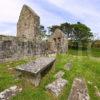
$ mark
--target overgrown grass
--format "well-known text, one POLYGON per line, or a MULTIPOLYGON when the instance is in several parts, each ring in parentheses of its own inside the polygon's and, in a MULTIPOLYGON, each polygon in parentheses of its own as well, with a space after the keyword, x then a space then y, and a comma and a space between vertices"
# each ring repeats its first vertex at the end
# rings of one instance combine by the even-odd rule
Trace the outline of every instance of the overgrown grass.
POLYGON ((14 62, 10 62, 2 64, 0 64, 0 91, 1 91, 11 86, 16 84, 21 86, 23 89, 23 91, 16 96, 11 99, 14 100, 67 100, 68 97, 72 86, 73 80, 76 77, 83 77, 86 81, 88 88, 89 94, 91 98, 91 100, 100 100, 100 98, 95 95, 95 91, 94 86, 97 86, 99 89, 100 91, 100 59, 98 58, 94 58, 90 56, 85 55, 86 54, 84 51, 83 55, 82 53, 81 51, 78 51, 78 52, 74 50, 71 51, 70 50, 68 54, 63 54, 57 55, 57 59, 54 65, 50 71, 49 72, 49 73, 44 76, 41 81, 40 86, 36 87, 32 86, 33 85, 27 82, 23 79, 24 80, 16 80, 15 75, 16 77, 16 72, 15 74, 14 70, 9 70, 9 66, 11 68, 13 68, 18 65, 23 64, 28 62, 28 60, 22 60, 14 62), (54 75, 61 70, 65 72, 64 79, 68 80, 68 84, 67 84, 62 92, 57 99, 53 94, 48 92, 45 88, 46 85, 50 83, 54 80, 55 80, 54 75), (64 67, 65 64, 70 61, 72 61, 72 65, 73 65, 72 69, 70 71, 66 71, 64 67), (88 81, 92 82, 92 84, 88 84, 88 81))

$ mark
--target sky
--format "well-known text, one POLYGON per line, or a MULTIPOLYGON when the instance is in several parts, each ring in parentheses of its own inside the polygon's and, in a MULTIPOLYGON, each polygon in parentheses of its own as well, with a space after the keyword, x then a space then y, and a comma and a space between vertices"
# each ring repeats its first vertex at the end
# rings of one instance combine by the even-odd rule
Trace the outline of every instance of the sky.
POLYGON ((95 38, 100 39, 100 0, 0 0, 0 35, 10 35, 15 36, 16 34, 16 26, 20 13, 21 10, 23 5, 25 4, 29 6, 40 16, 41 20, 41 25, 44 25, 46 27, 54 25, 63 23, 64 22, 75 23, 79 21, 85 24, 89 27, 90 27, 95 36, 95 38))

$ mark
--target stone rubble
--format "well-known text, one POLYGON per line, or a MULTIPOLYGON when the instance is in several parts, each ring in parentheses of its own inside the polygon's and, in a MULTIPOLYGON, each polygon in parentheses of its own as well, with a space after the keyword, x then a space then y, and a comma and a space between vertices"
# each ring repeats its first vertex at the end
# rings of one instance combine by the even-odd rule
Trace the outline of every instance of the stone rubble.
POLYGON ((84 80, 80 78, 75 78, 72 86, 71 92, 69 96, 68 100, 90 100, 90 99, 87 88, 85 81, 86 80, 84 80))
POLYGON ((60 71, 54 76, 56 79, 61 78, 63 77, 65 73, 62 71, 60 71))
POLYGON ((46 86, 46 89, 53 93, 54 94, 56 95, 54 96, 58 96, 61 92, 66 84, 67 84, 67 80, 60 78, 56 80, 50 84, 46 86))
POLYGON ((14 96, 18 93, 22 91, 22 88, 19 88, 19 87, 15 85, 15 86, 10 87, 9 89, 5 89, 4 91, 0 93, 0 100, 10 100, 12 96, 14 96))

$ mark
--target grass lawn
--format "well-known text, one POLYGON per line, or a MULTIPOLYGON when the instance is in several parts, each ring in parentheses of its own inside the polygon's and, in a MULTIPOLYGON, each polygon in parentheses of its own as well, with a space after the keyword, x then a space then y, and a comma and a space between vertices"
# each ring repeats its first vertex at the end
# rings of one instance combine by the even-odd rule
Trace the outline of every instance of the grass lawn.
POLYGON ((40 86, 36 87, 32 86, 33 85, 29 83, 24 80, 25 79, 21 80, 19 79, 18 81, 16 78, 16 72, 14 70, 14 66, 15 67, 18 65, 23 64, 28 62, 28 60, 23 60, 11 62, 6 63, 2 64, 0 64, 0 91, 4 91, 3 90, 10 87, 11 86, 16 84, 22 87, 23 89, 23 91, 16 96, 11 99, 14 100, 67 100, 68 97, 72 86, 73 80, 76 77, 81 77, 85 78, 87 85, 89 93, 91 100, 100 100, 100 98, 95 95, 95 91, 94 86, 97 86, 100 91, 100 61, 99 57, 97 57, 100 53, 99 51, 97 55, 97 50, 93 50, 95 51, 95 53, 92 51, 94 53, 95 57, 93 57, 89 55, 87 56, 86 54, 88 53, 84 52, 82 53, 80 50, 78 53, 74 50, 70 50, 68 54, 63 54, 57 55, 57 59, 54 65, 50 71, 49 72, 49 73, 44 76, 41 81, 40 86), (64 79, 68 80, 68 84, 67 84, 62 92, 59 96, 57 99, 54 95, 53 95, 47 91, 46 92, 45 86, 49 83, 51 83, 54 79, 55 81, 54 75, 60 70, 61 70, 65 72, 64 79), (71 60, 72 61, 73 67, 70 71, 66 71, 64 67, 65 64, 71 60), (88 81, 92 82, 92 84, 88 84, 88 81), (9 69, 9 68, 13 68, 13 69, 9 69))

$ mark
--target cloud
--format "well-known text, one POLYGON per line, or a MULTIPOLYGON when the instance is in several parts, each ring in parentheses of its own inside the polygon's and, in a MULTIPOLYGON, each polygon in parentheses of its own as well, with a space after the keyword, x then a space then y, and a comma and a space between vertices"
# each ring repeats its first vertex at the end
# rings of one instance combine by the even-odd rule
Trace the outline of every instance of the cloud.
POLYGON ((24 0, 0 0, 0 34, 12 35, 16 35, 16 25, 20 12, 21 8, 24 3, 24 0))
POLYGON ((5 34, 16 35, 16 23, 17 23, 20 12, 23 5, 23 4, 27 4, 28 5, 33 9, 34 9, 36 13, 40 16, 41 20, 41 24, 46 26, 47 27, 55 24, 59 24, 63 22, 69 22, 74 23, 78 21, 80 21, 85 24, 89 26, 95 34, 96 33, 97 37, 100 37, 100 12, 99 14, 100 10, 99 3, 100 5, 100 0, 67 0, 1 0, 0 3, 0 33, 5 34), (5 32, 7 33, 4 33, 5 32))
POLYGON ((18 19, 19 14, 21 9, 21 7, 23 4, 24 3, 23 0, 1 0, 0 3, 0 22, 16 22, 18 19))
POLYGON ((76 0, 58 0, 57 2, 53 0, 47 0, 51 3, 54 4, 60 8, 66 10, 66 12, 68 12, 72 14, 73 16, 77 18, 77 20, 79 20, 90 27, 94 33, 98 33, 99 34, 95 34, 93 35, 98 35, 99 38, 100 36, 100 22, 99 24, 100 20, 100 15, 99 11, 100 13, 100 8, 98 4, 100 3, 100 1, 98 0, 82 0, 84 1, 76 0))

